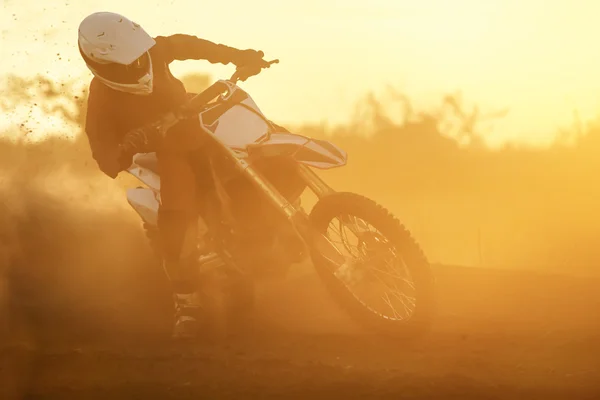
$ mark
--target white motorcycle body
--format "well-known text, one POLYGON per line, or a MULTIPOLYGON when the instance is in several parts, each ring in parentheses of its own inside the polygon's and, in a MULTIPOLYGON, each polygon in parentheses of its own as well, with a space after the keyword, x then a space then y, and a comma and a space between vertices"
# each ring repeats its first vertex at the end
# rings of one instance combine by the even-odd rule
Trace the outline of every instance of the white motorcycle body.
MULTIPOLYGON (((368 198, 354 193, 333 191, 312 169, 329 169, 344 166, 347 161, 346 152, 329 142, 310 138, 288 132, 272 123, 265 117, 249 95, 231 81, 218 82, 190 100, 189 109, 201 110, 198 115, 201 128, 207 136, 213 181, 204 215, 207 221, 199 220, 201 230, 211 227, 208 239, 214 251, 197 260, 200 273, 216 272, 226 279, 221 291, 233 307, 228 313, 233 316, 242 315, 253 303, 253 282, 262 278, 285 278, 290 265, 310 259, 333 298, 358 321, 378 331, 387 333, 418 334, 428 325, 433 307, 433 282, 428 261, 410 234, 389 211, 368 198), (325 232, 335 218, 353 233, 365 255, 380 249, 402 249, 402 263, 388 265, 388 258, 375 257, 374 260, 385 260, 386 270, 394 267, 402 283, 414 284, 419 312, 412 313, 410 318, 401 317, 392 305, 387 284, 381 297, 385 307, 394 309, 392 315, 377 311, 358 297, 353 288, 365 278, 371 286, 376 276, 362 259, 343 254, 325 232), (319 198, 309 213, 301 206, 300 197, 307 188, 319 198), (379 236, 377 225, 390 232, 390 238, 379 236), (370 230, 370 224, 377 228, 377 233, 370 230), (410 280, 401 277, 408 271, 410 280)), ((153 153, 136 155, 127 171, 147 186, 128 189, 126 198, 142 219, 151 242, 156 238, 158 212, 161 202, 160 190, 161 184, 156 157, 153 153)), ((179 120, 177 115, 168 114, 156 125, 167 131, 179 120)), ((404 310, 409 308, 398 294, 404 310)), ((397 276, 386 272, 386 276, 397 276)))
MULTIPOLYGON (((236 85, 225 81, 229 88, 228 94, 219 96, 219 102, 226 101, 236 94, 245 96, 244 100, 232 106, 210 125, 204 123, 203 115, 211 110, 211 105, 199 114, 199 118, 202 129, 207 133, 213 135, 221 142, 234 151, 239 159, 245 159, 254 154, 263 154, 269 156, 280 154, 289 154, 296 162, 319 169, 329 169, 344 166, 348 160, 346 152, 330 142, 309 138, 288 132, 272 132, 266 118, 249 95, 236 85)), ((127 172, 148 186, 127 189, 127 196, 128 202, 136 211, 145 223, 155 226, 160 202, 160 178, 154 153, 136 154, 127 172)))

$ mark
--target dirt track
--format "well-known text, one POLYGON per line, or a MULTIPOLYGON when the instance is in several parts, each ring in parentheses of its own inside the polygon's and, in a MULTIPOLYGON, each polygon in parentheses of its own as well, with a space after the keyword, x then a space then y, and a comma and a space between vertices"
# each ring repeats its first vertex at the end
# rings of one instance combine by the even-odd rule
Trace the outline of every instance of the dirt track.
POLYGON ((432 334, 415 343, 394 342, 360 332, 331 302, 308 265, 294 269, 285 285, 265 285, 260 292, 260 330, 256 336, 228 343, 202 343, 184 346, 164 341, 170 322, 170 298, 161 270, 152 267, 136 216, 112 206, 89 210, 89 203, 36 193, 23 192, 0 213, 1 255, 5 268, 0 284, 9 282, 10 293, 0 287, 0 294, 11 300, 12 321, 1 351, 0 399, 24 399, 307 398, 522 399, 600 399, 600 279, 436 266, 440 308, 432 334))
MULTIPOLYGON (((445 267, 437 267, 440 310, 432 333, 415 343, 392 342, 360 331, 335 308, 309 269, 297 271, 285 286, 266 287, 259 306, 263 328, 253 337, 227 343, 202 343, 178 346, 163 339, 169 328, 168 294, 161 274, 150 268, 138 218, 130 211, 110 211, 124 205, 123 195, 98 177, 95 167, 79 171, 88 155, 65 144, 56 148, 43 146, 31 154, 11 145, 3 146, 4 168, 12 168, 22 180, 11 188, 2 180, 0 212, 0 399, 163 399, 338 398, 449 399, 600 400, 600 279, 445 267), (51 181, 44 175, 53 168, 62 171, 64 165, 78 179, 67 192, 62 175, 51 181), (5 320, 3 296, 10 298, 13 320, 9 326, 10 336, 2 336, 5 320), (37 174, 44 193, 30 193, 33 179, 37 174), (9 294, 2 286, 9 281, 9 294)), ((515 181, 531 186, 534 167, 519 181, 520 164, 510 164, 518 175, 501 175, 503 184, 492 180, 490 185, 514 189, 515 181)), ((567 221, 573 218, 572 207, 550 202, 549 209, 541 208, 544 220, 562 208, 569 212, 557 214, 567 221)), ((547 191, 542 190, 527 203, 525 219, 546 200, 547 191)), ((573 205, 593 203, 587 187, 575 192, 573 205)), ((455 185, 467 176, 478 184, 477 177, 457 169, 448 184, 455 185)), ((576 237, 566 241, 565 252, 586 242, 576 237)), ((408 147, 415 155, 406 165, 432 153, 429 144, 423 154, 408 147)), ((582 206, 585 229, 594 221, 582 206)), ((421 172, 410 179, 438 182, 421 172)), ((574 230, 559 231, 560 244, 574 230)), ((571 175, 580 176, 579 168, 571 175)))
POLYGON ((154 320, 133 315, 127 320, 117 316, 119 310, 113 309, 113 323, 104 322, 85 329, 67 318, 56 326, 37 321, 46 331, 39 331, 32 347, 14 346, 4 352, 3 359, 10 362, 11 384, 1 386, 13 398, 47 399, 220 398, 326 398, 508 399, 600 399, 600 296, 598 280, 444 267, 437 270, 441 307, 437 324, 430 336, 413 344, 395 343, 360 332, 331 304, 309 270, 296 272, 287 288, 267 287, 262 292, 260 308, 267 327, 255 337, 228 343, 177 345, 162 341, 157 333, 165 328, 158 313, 154 320))

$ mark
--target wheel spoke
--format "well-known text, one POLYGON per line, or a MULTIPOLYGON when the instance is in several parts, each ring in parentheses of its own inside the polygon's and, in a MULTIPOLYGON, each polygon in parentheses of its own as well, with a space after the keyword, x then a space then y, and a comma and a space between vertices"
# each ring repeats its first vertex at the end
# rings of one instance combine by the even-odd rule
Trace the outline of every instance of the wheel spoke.
POLYGON ((398 320, 409 318, 414 311, 417 300, 398 287, 404 287, 413 292, 415 287, 407 267, 393 246, 385 236, 369 223, 356 217, 343 215, 337 218, 338 222, 330 221, 327 231, 327 236, 331 243, 344 249, 354 261, 351 269, 344 270, 344 276, 351 274, 357 274, 357 268, 361 269, 360 277, 362 282, 354 283, 358 279, 342 280, 346 286, 360 302, 373 311, 398 320), (371 285, 374 279, 380 288, 376 289, 380 294, 373 300, 378 299, 382 303, 380 307, 367 301, 361 294, 365 294, 368 299, 368 292, 374 293, 371 285), (393 304, 398 302, 402 304, 403 316, 393 304), (350 231, 356 239, 350 240, 350 231), (337 240, 332 236, 339 236, 337 240), (368 276, 372 279, 364 279, 368 276), (379 310, 382 306, 384 310, 379 310))

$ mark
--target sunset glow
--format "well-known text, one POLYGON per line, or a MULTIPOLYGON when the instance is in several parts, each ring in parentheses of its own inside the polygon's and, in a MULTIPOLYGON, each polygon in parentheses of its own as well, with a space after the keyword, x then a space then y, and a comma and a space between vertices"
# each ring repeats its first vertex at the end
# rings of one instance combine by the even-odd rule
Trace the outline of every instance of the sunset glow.
MULTIPOLYGON (((600 5, 593 1, 490 0, 424 1, 385 0, 371 1, 305 1, 299 9, 298 4, 272 0, 213 2, 182 0, 168 2, 107 0, 101 3, 100 9, 121 12, 138 21, 153 35, 187 33, 236 47, 262 49, 269 58, 279 58, 281 63, 261 76, 243 84, 270 117, 284 123, 315 121, 343 122, 348 119, 357 100, 370 89, 380 93, 389 84, 404 92, 422 109, 438 104, 443 94, 461 91, 470 107, 477 103, 484 110, 492 111, 508 107, 511 111, 504 120, 496 124, 490 138, 492 144, 514 139, 521 142, 541 143, 551 140, 558 127, 572 126, 574 108, 578 110, 584 119, 593 119, 599 110, 600 60, 595 54, 600 28, 595 21, 600 5)), ((54 2, 43 7, 30 0, 4 0, 2 16, 2 60, 0 74, 46 74, 58 80, 72 78, 88 80, 90 75, 76 53, 76 28, 84 16, 99 9, 97 2, 87 0, 54 2)), ((230 76, 231 67, 193 61, 173 63, 173 71, 179 75, 192 72, 210 73, 214 78, 230 76)))

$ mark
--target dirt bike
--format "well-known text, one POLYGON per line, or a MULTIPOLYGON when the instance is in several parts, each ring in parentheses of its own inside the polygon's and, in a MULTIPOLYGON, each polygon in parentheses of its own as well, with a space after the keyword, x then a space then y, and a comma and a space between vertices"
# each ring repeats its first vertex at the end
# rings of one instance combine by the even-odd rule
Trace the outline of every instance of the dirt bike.
MULTIPOLYGON (((336 192, 313 169, 325 170, 346 165, 347 153, 330 142, 289 132, 270 121, 261 111, 249 94, 236 84, 261 72, 262 68, 237 69, 230 79, 217 81, 182 107, 168 113, 150 126, 164 135, 182 118, 198 118, 209 149, 207 153, 212 185, 206 196, 207 211, 201 221, 207 229, 211 253, 198 259, 198 269, 202 275, 219 270, 230 284, 227 297, 232 320, 244 312, 251 312, 254 282, 264 278, 284 278, 291 265, 309 260, 332 297, 356 321, 371 330, 386 334, 416 336, 430 325, 434 303, 434 286, 430 265, 422 250, 405 227, 386 209, 364 196, 348 192, 336 192), (316 203, 308 213, 304 208, 301 200, 307 189, 316 195, 316 203)), ((128 202, 137 211, 152 242, 156 245, 156 223, 160 197, 160 176, 154 153, 136 154, 128 172, 148 186, 127 189, 128 202)))

